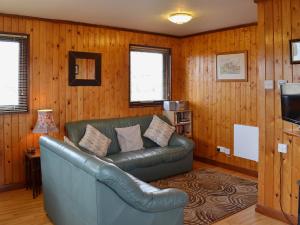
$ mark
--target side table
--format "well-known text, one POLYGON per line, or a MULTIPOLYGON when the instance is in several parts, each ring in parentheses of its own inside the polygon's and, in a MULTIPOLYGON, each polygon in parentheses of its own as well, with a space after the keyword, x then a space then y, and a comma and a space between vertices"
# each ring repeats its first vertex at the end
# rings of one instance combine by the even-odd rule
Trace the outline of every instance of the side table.
POLYGON ((29 152, 25 151, 25 169, 26 173, 25 176, 26 180, 26 184, 25 185, 26 189, 32 189, 33 198, 37 197, 41 192, 41 184, 42 186, 41 178, 41 174, 40 155, 40 150, 38 149, 34 152, 36 153, 27 153, 29 152))

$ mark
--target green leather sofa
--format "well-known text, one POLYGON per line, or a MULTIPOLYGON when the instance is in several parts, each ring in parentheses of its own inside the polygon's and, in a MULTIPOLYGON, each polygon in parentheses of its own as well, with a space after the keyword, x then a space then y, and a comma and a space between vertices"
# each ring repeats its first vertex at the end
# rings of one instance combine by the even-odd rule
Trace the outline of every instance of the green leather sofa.
MULTIPOLYGON (((121 152, 118 142, 115 128, 120 127, 126 127, 140 124, 142 135, 149 126, 152 120, 153 116, 142 116, 138 117, 133 117, 113 119, 93 120, 79 121, 66 123, 66 132, 69 139, 79 147, 78 143, 84 135, 87 123, 95 127, 112 140, 112 142, 108 150, 107 156, 102 158, 105 161, 113 163, 123 170, 140 179, 147 182, 163 178, 192 170, 193 156, 194 143, 193 141, 175 133, 172 136, 167 147, 160 147, 156 144, 147 138, 143 137, 144 147, 146 149, 129 152, 121 152)), ((169 122, 167 118, 163 116, 159 117, 165 121, 169 122)), ((85 151, 88 150, 80 148, 85 151)))
POLYGON ((113 128, 132 125, 139 123, 143 133, 153 117, 136 117, 134 118, 103 120, 84 121, 68 123, 66 127, 71 140, 77 143, 84 131, 84 126, 88 123, 96 127, 113 140, 107 157, 100 159, 83 151, 77 149, 51 137, 40 137, 42 175, 45 209, 49 217, 55 225, 173 225, 183 225, 183 209, 187 202, 187 194, 177 189, 171 189, 160 190, 140 180, 131 174, 147 181, 187 171, 192 168, 192 150, 194 146, 193 142, 175 134, 173 135, 167 148, 159 148, 148 140, 144 139, 144 146, 148 148, 137 152, 136 156, 120 153, 113 128), (139 164, 136 160, 142 157, 154 157, 139 164), (125 159, 134 164, 134 166, 124 163, 125 159), (160 154, 162 159, 158 161, 156 152, 160 154), (182 154, 180 150, 184 150, 187 154, 182 154), (181 162, 183 168, 179 168, 181 162))

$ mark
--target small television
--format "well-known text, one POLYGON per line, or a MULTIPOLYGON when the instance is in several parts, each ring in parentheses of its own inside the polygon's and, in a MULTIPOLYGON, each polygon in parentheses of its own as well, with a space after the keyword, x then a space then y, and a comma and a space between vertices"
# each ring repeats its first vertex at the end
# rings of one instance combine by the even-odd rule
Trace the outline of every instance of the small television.
POLYGON ((300 83, 289 83, 281 85, 281 99, 282 119, 284 120, 295 124, 300 125, 300 83))

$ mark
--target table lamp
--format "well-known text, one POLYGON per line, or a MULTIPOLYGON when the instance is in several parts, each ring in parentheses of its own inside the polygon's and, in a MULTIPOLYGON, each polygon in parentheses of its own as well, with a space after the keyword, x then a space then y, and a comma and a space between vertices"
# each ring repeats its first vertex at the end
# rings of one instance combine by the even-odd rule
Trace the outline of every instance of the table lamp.
MULTIPOLYGON (((42 110, 37 110, 38 114, 37 122, 36 123, 34 128, 32 132, 38 134, 47 134, 50 132, 58 132, 58 129, 54 121, 53 114, 53 110, 51 109, 40 109, 42 110)), ((35 150, 36 149, 32 149, 34 153, 35 150)))

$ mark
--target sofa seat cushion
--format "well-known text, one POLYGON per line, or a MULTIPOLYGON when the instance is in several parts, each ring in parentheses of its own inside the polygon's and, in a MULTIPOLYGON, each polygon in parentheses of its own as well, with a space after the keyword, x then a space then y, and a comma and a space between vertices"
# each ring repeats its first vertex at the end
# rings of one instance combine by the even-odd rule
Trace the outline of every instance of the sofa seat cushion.
POLYGON ((185 157, 189 152, 182 147, 178 146, 169 146, 167 147, 157 147, 139 150, 131 152, 122 152, 117 154, 113 154, 105 157, 112 160, 114 164, 123 170, 128 171, 138 168, 142 168, 154 166, 158 164, 177 161, 185 157))

